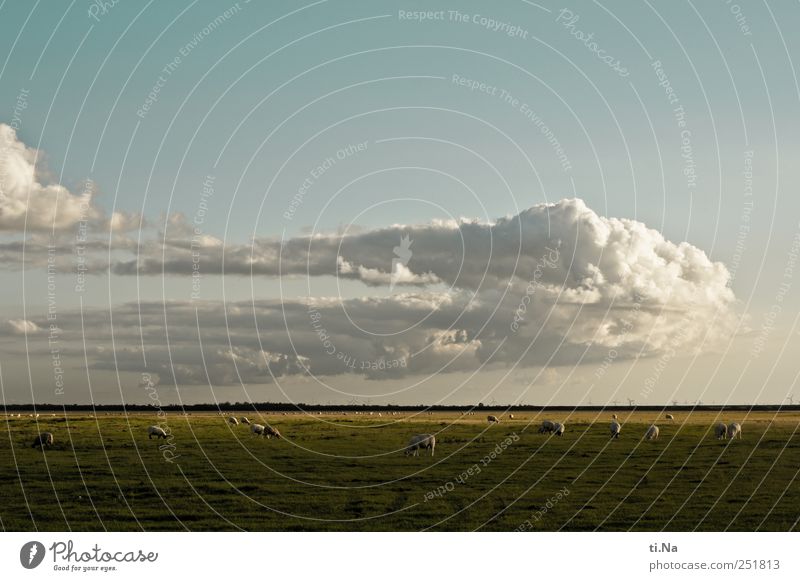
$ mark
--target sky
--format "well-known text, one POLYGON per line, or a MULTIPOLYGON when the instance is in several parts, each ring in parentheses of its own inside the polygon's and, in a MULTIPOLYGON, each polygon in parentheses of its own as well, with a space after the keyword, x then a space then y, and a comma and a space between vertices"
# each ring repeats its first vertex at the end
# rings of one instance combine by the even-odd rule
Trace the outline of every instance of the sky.
POLYGON ((0 11, 0 393, 5 403, 144 403, 156 397, 163 403, 278 401, 317 403, 438 404, 784 403, 797 396, 797 259, 800 249, 798 138, 800 95, 796 65, 800 7, 788 3, 682 2, 415 2, 96 2, 3 2, 0 11))

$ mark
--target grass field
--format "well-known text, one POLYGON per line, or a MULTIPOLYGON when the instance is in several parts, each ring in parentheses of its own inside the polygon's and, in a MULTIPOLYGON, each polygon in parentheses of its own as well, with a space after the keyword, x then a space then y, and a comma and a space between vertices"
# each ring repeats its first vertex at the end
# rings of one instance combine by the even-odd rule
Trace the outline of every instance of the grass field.
POLYGON ((609 413, 528 413, 489 427, 484 417, 450 413, 392 416, 251 414, 251 420, 267 421, 285 435, 282 440, 253 437, 246 425, 230 426, 218 415, 167 415, 166 422, 174 437, 166 450, 176 455, 172 462, 164 460, 163 440, 147 440, 146 427, 158 421, 154 414, 39 417, 38 429, 55 433, 55 445, 43 452, 29 447, 37 433, 37 420, 26 416, 0 421, 0 524, 3 530, 460 530, 758 530, 781 531, 800 529, 800 414, 765 412, 677 414, 675 423, 659 419, 660 439, 650 442, 640 438, 657 413, 641 412, 620 416, 624 424, 620 440, 609 440, 609 413), (411 434, 437 433, 436 456, 405 457, 400 450, 411 434), (743 424, 743 439, 723 443, 714 439, 711 426, 720 419, 743 424), (536 433, 543 418, 566 422, 567 430, 562 438, 536 433))

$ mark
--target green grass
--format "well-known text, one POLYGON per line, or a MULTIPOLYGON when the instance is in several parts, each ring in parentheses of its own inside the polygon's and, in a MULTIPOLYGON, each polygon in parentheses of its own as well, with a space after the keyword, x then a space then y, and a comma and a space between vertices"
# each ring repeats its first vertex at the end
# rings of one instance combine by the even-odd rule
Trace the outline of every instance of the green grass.
POLYGON ((457 414, 424 415, 411 418, 359 416, 263 416, 284 434, 284 441, 252 437, 247 426, 229 427, 220 416, 167 416, 177 459, 167 463, 158 447, 165 442, 147 439, 145 427, 156 422, 155 415, 39 417, 39 429, 55 433, 55 446, 43 452, 29 447, 37 431, 36 419, 25 417, 0 421, 0 524, 3 530, 467 530, 513 530, 523 525, 532 530, 759 530, 782 531, 800 528, 800 434, 797 414, 754 413, 747 417, 727 414, 723 419, 743 423, 744 439, 725 444, 706 432, 717 417, 711 413, 696 413, 673 424, 660 420, 661 439, 644 443, 640 437, 655 415, 643 412, 626 419, 620 440, 608 439, 608 416, 582 412, 567 418, 564 414, 546 414, 555 421, 566 420, 568 428, 563 439, 536 434, 539 420, 533 413, 489 427, 477 416, 459 419, 457 414), (437 432, 436 456, 405 457, 399 450, 411 434, 437 432), (484 466, 481 460, 513 433, 520 438, 484 466), (457 477, 477 464, 480 469, 460 483, 457 477), (442 486, 445 494, 431 494, 442 486))

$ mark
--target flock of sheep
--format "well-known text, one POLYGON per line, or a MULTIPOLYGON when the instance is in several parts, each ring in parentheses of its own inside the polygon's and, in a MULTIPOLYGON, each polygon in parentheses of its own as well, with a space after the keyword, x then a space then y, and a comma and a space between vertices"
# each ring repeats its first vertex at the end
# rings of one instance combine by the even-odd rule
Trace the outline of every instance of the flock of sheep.
POLYGON ((271 426, 267 425, 263 425, 255 423, 251 423, 247 417, 243 417, 239 420, 235 417, 232 416, 228 418, 228 423, 232 425, 240 425, 238 424, 250 425, 251 434, 252 433, 257 436, 264 436, 271 440, 272 437, 281 438, 281 435, 279 431, 271 426))
MULTIPOLYGON (((735 422, 728 425, 720 422, 715 427, 715 435, 718 440, 742 438, 742 428, 740 424, 735 422)), ((548 433, 563 436, 565 429, 565 424, 548 420, 544 420, 541 425, 538 431, 540 433, 548 433)), ((613 414, 610 426, 611 437, 615 439, 620 437, 622 425, 619 421, 617 414, 613 414)), ((649 440, 654 440, 658 438, 660 431, 658 425, 652 424, 645 431, 644 439, 649 440)), ((500 420, 495 416, 489 415, 486 420, 490 423, 499 423, 500 420)), ((675 417, 671 414, 666 414, 665 418, 673 422, 675 417)))
POLYGON ((272 437, 281 438, 281 435, 279 431, 271 426, 267 425, 263 425, 255 423, 251 423, 247 417, 242 417, 241 419, 231 416, 227 420, 230 425, 239 425, 240 423, 244 425, 250 425, 250 432, 257 436, 264 436, 271 440, 272 437))
MULTIPOLYGON (((434 454, 436 439, 434 434, 416 434, 411 437, 405 449, 405 454, 417 456, 420 450, 429 450, 432 457, 434 454)), ((245 416, 240 419, 230 416, 227 420, 230 425, 250 425, 250 431, 257 436, 282 438, 280 432, 271 426, 252 423, 245 416)), ((742 438, 742 428, 740 424, 735 422, 728 424, 718 422, 714 429, 715 437, 719 440, 742 438)), ((538 432, 562 436, 565 431, 565 423, 543 420, 538 432)), ((49 447, 53 445, 54 437, 51 432, 41 432, 34 440, 32 447, 49 447)), ((168 434, 164 429, 156 425, 152 425, 147 428, 148 439, 168 439, 168 434)), ((613 439, 619 438, 622 426, 616 414, 613 414, 610 426, 610 432, 613 439)), ((658 425, 652 424, 645 430, 644 440, 654 440, 658 438, 660 431, 658 425)), ((491 424, 500 423, 500 419, 493 415, 487 415, 487 421, 491 424)), ((665 418, 674 422, 674 417, 670 414, 666 414, 665 418)), ((509 419, 513 419, 514 415, 509 415, 509 419)))
MULTIPOLYGON (((430 456, 434 455, 436 440, 434 434, 417 434, 411 437, 405 449, 405 455, 417 456, 420 450, 430 450, 430 456)), ((715 426, 715 435, 718 440, 741 438, 742 434, 741 424, 734 422, 728 425, 721 422, 715 426)), ((565 424, 544 419, 537 433, 553 434, 560 437, 564 434, 565 424)), ((622 425, 619 421, 617 415, 613 414, 610 426, 611 437, 615 439, 619 438, 622 425)), ((644 440, 654 440, 658 438, 660 431, 658 425, 652 424, 647 429, 644 436, 644 440)), ((493 415, 487 415, 487 421, 492 424, 500 423, 500 419, 493 415)), ((665 418, 674 422, 674 415, 666 414, 665 418)), ((509 415, 509 419, 514 419, 514 415, 509 415)))

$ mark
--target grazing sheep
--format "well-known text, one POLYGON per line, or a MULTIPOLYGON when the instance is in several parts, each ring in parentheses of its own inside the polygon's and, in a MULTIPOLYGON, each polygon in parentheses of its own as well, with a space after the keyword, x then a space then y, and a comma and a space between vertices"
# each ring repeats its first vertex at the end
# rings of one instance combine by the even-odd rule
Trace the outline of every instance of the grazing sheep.
POLYGON ((239 423, 240 422, 236 419, 238 418, 232 417, 232 416, 228 418, 228 422, 233 425, 238 425, 239 423))
POLYGON ((54 438, 52 433, 48 432, 43 432, 37 436, 32 444, 32 448, 40 447, 44 448, 44 446, 49 447, 53 445, 54 438))
POLYGON ((166 439, 168 437, 166 431, 160 427, 155 425, 149 426, 147 431, 148 433, 148 439, 152 439, 153 436, 156 436, 158 438, 166 439))
POLYGON ((613 420, 610 427, 611 433, 611 437, 614 438, 618 438, 621 430, 621 425, 618 421, 614 420, 613 420))
POLYGON ((430 449, 430 456, 434 456, 434 453, 436 441, 435 436, 431 434, 418 434, 411 437, 405 451, 405 455, 409 456, 410 455, 418 456, 420 449, 430 449))
POLYGON ((671 414, 666 414, 665 418, 668 420, 673 421, 674 421, 674 416, 671 414))
POLYGON ((553 422, 548 420, 544 420, 541 425, 538 431, 540 433, 552 433, 555 429, 557 425, 553 422))
POLYGON ((492 415, 488 415, 487 417, 487 421, 490 423, 499 423, 500 421, 496 416, 492 415))
POLYGON ((659 434, 659 428, 655 425, 651 425, 647 430, 645 434, 645 440, 654 440, 658 438, 659 434))
POLYGON ((253 423, 250 428, 251 432, 255 435, 263 435, 265 429, 264 426, 259 424, 253 423))
POLYGON ((740 424, 734 422, 729 425, 727 429, 727 435, 728 439, 733 439, 737 438, 741 439, 742 435, 742 429, 740 424))
POLYGON ((514 414, 509 414, 509 419, 515 419, 515 418, 514 414))
POLYGON ((715 433, 716 439, 721 440, 726 439, 727 435, 727 427, 724 423, 720 422, 715 427, 715 433))
POLYGON ((562 423, 558 423, 558 422, 554 424, 554 431, 555 435, 559 437, 563 435, 565 429, 565 425, 562 423))
POLYGON ((617 420, 618 418, 617 414, 612 414, 612 418, 613 420, 617 420))
POLYGON ((271 437, 281 438, 281 436, 280 432, 276 429, 268 425, 264 427, 264 436, 265 436, 269 439, 271 439, 271 437))
POLYGON ((251 423, 247 417, 242 417, 240 420, 241 423, 244 424, 251 424, 251 423))

